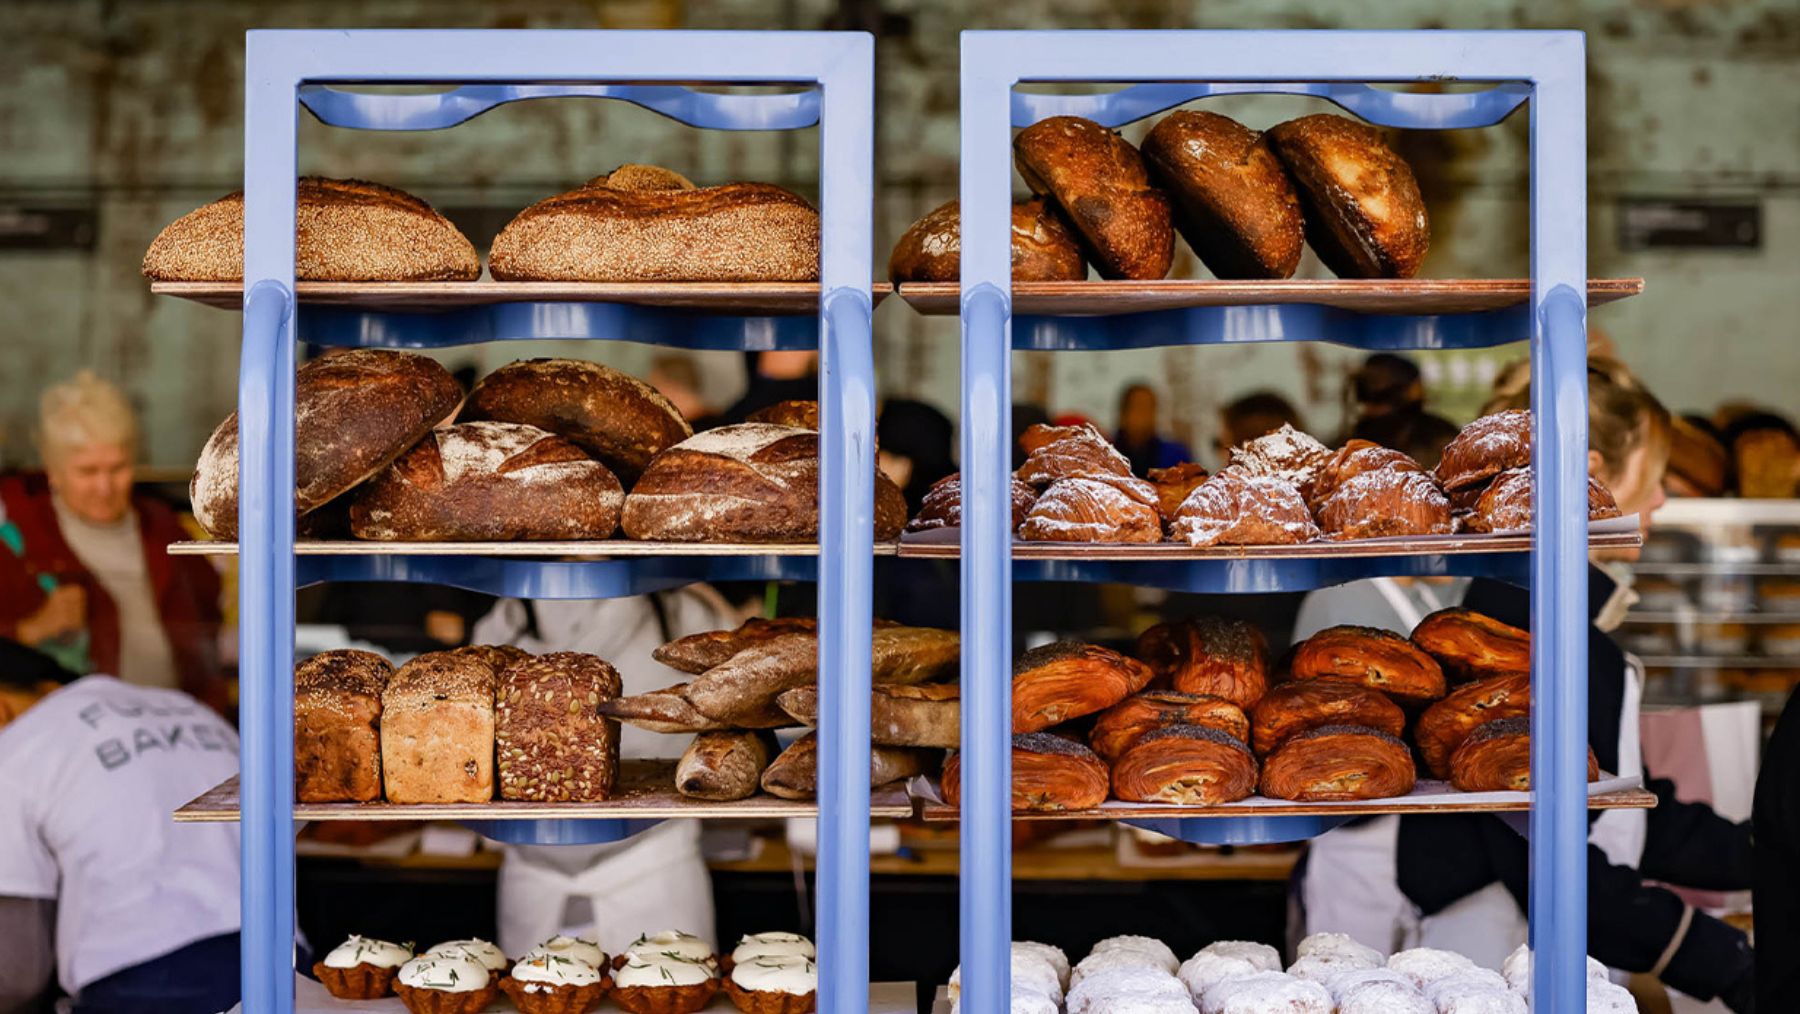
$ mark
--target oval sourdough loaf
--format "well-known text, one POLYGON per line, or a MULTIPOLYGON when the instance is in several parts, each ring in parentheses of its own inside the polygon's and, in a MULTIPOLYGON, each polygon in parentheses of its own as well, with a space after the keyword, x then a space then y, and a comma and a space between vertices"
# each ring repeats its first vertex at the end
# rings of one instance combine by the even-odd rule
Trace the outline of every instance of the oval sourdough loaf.
POLYGON ((602 364, 568 359, 535 359, 516 361, 489 374, 476 384, 464 409, 463 420, 490 420, 535 426, 568 439, 607 466, 626 484, 633 482, 656 453, 692 435, 692 429, 673 404, 656 389, 637 378, 602 364))
MULTIPOLYGON (((309 176, 298 180, 295 278, 302 281, 409 281, 474 280, 480 276, 480 263, 472 244, 458 229, 423 200, 398 189, 367 181, 309 176)), ((141 273, 156 281, 242 281, 244 228, 243 192, 239 191, 192 211, 164 228, 145 254, 141 273)))
POLYGON ((1142 154, 1152 177, 1173 201, 1175 225, 1209 270, 1220 279, 1284 279, 1294 275, 1303 249, 1303 223, 1299 201, 1288 175, 1262 135, 1229 118, 1209 111, 1179 110, 1160 120, 1143 141, 1142 154))
MULTIPOLYGON (((1081 250, 1061 218, 1041 199, 1014 202, 1011 208, 1011 260, 1013 281, 1083 280, 1088 269, 1081 250)), ((928 213, 910 226, 891 252, 888 269, 893 282, 954 282, 960 279, 960 202, 952 200, 928 213)))
POLYGON ((1386 144, 1378 130, 1354 119, 1332 114, 1313 114, 1285 122, 1268 130, 1267 139, 1294 179, 1304 209, 1306 238, 1322 261, 1341 278, 1407 278, 1416 275, 1429 248, 1430 230, 1425 206, 1412 168, 1386 144))
POLYGON ((1014 139, 1015 163, 1032 193, 1051 198, 1073 226, 1101 277, 1109 279, 1160 279, 1166 275, 1172 263, 1174 235, 1168 198, 1151 185, 1141 153, 1117 133, 1089 119, 1056 115, 1025 129, 1014 139))
POLYGON ((623 489, 609 470, 568 441, 532 426, 495 422, 468 422, 435 430, 361 489, 351 506, 351 527, 357 538, 387 541, 481 541, 606 539, 616 530, 623 489))
MULTIPOLYGON (((399 457, 434 426, 452 416, 462 397, 461 387, 443 366, 425 356, 392 350, 360 349, 329 354, 300 366, 295 379, 295 509, 303 516, 351 489, 399 457)), ((237 537, 239 435, 237 413, 231 413, 212 434, 201 453, 189 488, 196 519, 217 539, 237 537)))

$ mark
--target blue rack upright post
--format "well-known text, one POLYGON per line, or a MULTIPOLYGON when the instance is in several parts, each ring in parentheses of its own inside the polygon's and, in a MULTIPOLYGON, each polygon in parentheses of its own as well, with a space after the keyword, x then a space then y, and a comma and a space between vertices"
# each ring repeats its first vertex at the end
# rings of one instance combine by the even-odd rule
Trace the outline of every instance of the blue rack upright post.
MULTIPOLYGON (((294 343, 431 347, 479 341, 539 338, 617 339, 745 349, 817 346, 821 354, 820 672, 819 886, 820 1009, 846 1012, 866 1005, 874 383, 871 347, 873 44, 867 33, 556 31, 308 31, 250 31, 246 46, 245 231, 243 346, 239 390, 240 437, 243 1008, 253 1014, 287 1014, 293 1009, 293 593, 297 583, 358 578, 451 583, 496 594, 570 598, 624 595, 718 577, 812 577, 813 561, 779 555, 713 560, 658 557, 556 562, 471 556, 302 557, 297 571, 294 550, 294 343), (821 283, 813 316, 714 316, 552 294, 539 302, 516 296, 443 314, 299 306, 295 284, 297 114, 301 105, 328 125, 375 130, 441 130, 506 102, 557 97, 607 98, 633 102, 689 125, 719 129, 820 129, 821 283), (672 83, 803 85, 796 94, 723 95, 672 83), (357 93, 340 85, 373 84, 465 85, 452 91, 421 95, 357 93)), ((551 826, 534 840, 570 840, 551 826)))
MULTIPOLYGON (((1586 692, 1586 246, 1584 38, 1577 32, 1133 31, 1001 32, 963 32, 961 49, 962 371, 964 525, 962 529, 963 647, 961 982, 963 1009, 988 1014, 1008 1009, 1010 918, 1010 585, 1015 575, 1009 519, 1010 351, 1015 348, 1109 347, 1253 340, 1336 340, 1371 348, 1470 347, 1529 337, 1534 367, 1534 470, 1539 499, 1530 560, 1533 686, 1531 844, 1531 935, 1537 958, 1534 1010, 1570 1014, 1585 1008, 1586 692), (1196 98, 1238 92, 1320 96, 1382 126, 1437 129, 1489 125, 1530 101, 1531 283, 1528 310, 1423 319, 1346 315, 1307 305, 1215 306, 1071 321, 1047 315, 1015 320, 1010 272, 1011 131, 1052 115, 1081 115, 1115 127, 1196 98), (1140 83, 1106 95, 1016 94, 1017 85, 1033 82, 1140 83), (1451 81, 1489 82, 1491 89, 1472 93, 1406 94, 1369 84, 1451 81)), ((1193 572, 1163 576, 1168 585, 1221 590, 1288 590, 1383 573, 1470 572, 1459 567, 1405 570, 1382 564, 1315 572, 1291 569, 1292 561, 1218 560, 1166 565, 1193 572)), ((1131 580, 1132 570, 1095 563, 1084 579, 1131 580)), ((1210 840, 1255 838, 1221 829, 1210 840)))

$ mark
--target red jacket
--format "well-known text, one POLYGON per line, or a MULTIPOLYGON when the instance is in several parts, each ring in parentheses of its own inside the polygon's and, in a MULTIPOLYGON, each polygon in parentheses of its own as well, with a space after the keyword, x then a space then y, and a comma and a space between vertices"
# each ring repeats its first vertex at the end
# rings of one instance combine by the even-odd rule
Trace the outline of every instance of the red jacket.
MULTIPOLYGON (((22 536, 24 557, 0 545, 0 636, 15 638, 17 622, 41 608, 47 596, 38 583, 38 574, 49 573, 61 584, 76 583, 85 589, 90 661, 95 672, 117 673, 120 659, 121 637, 117 605, 66 543, 58 525, 47 480, 40 473, 0 477, 0 507, 22 536)), ((147 572, 164 630, 181 677, 181 689, 220 711, 229 715, 227 685, 216 645, 221 622, 219 577, 202 557, 170 557, 165 547, 188 537, 172 508, 157 500, 134 493, 131 506, 138 518, 147 572)))

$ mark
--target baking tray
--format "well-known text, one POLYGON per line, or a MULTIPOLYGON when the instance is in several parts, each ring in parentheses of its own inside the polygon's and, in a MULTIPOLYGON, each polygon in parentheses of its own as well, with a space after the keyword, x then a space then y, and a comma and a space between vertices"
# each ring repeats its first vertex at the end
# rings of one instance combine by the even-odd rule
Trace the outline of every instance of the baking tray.
MULTIPOLYGON (((817 314, 822 287, 816 282, 506 282, 484 279, 466 282, 296 282, 294 291, 300 303, 376 312, 431 312, 502 303, 531 302, 608 302, 746 316, 783 316, 817 314)), ((172 296, 223 309, 238 310, 242 304, 242 285, 238 282, 161 282, 152 282, 151 293, 172 296)), ((875 282, 871 294, 877 305, 894 290, 888 282, 875 282)))
MULTIPOLYGON (((345 540, 295 540, 295 555, 346 556, 451 556, 584 558, 765 556, 792 556, 815 557, 821 554, 817 543, 719 543, 613 540, 473 542, 416 542, 345 540)), ((199 540, 173 542, 166 548, 169 555, 238 555, 239 547, 235 541, 199 540)), ((898 555, 897 542, 875 542, 872 553, 877 556, 898 555)))
MULTIPOLYGON (((817 816, 816 801, 788 800, 765 794, 730 802, 711 802, 689 799, 674 790, 675 760, 626 760, 622 762, 613 798, 604 802, 550 803, 496 801, 464 804, 304 803, 294 805, 295 819, 373 821, 717 818, 721 819, 775 819, 817 816)), ((240 814, 239 781, 235 776, 174 811, 176 822, 237 822, 240 814)), ((905 818, 914 815, 913 803, 904 783, 898 782, 872 790, 870 808, 872 817, 905 818)))
MULTIPOLYGON (((354 1012, 365 1014, 407 1014, 407 1008, 397 996, 367 1001, 337 1000, 318 982, 296 974, 294 1014, 336 1014, 354 1012)), ((916 986, 909 982, 870 983, 867 1014, 917 1014, 916 986)), ((736 1014, 737 1009, 722 991, 702 1010, 702 1014, 736 1014)), ((503 995, 483 1009, 483 1014, 518 1010, 508 998, 503 995)), ((614 1014, 622 1009, 609 1000, 603 1000, 595 1010, 599 1014, 614 1014)), ((241 1014, 242 1006, 233 1006, 227 1014, 241 1014)))
MULTIPOLYGON (((1263 281, 1230 281, 1201 279, 1058 281, 1014 282, 1011 308, 1014 315, 1090 316, 1146 312, 1197 307, 1284 304, 1314 304, 1363 313, 1429 315, 1491 311, 1525 304, 1530 299, 1530 279, 1298 279, 1263 281)), ((960 306, 960 285, 953 282, 903 282, 898 288, 899 297, 922 315, 956 316, 960 306)), ((1644 290, 1643 278, 1589 279, 1588 302, 1598 305, 1637 295, 1644 290)))

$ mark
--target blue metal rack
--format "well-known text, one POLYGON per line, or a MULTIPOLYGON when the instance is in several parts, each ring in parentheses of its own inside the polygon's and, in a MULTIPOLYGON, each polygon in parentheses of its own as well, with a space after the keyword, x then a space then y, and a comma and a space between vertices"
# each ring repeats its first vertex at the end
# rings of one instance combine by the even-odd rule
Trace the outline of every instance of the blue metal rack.
MULTIPOLYGON (((287 1014, 293 1007, 292 629, 294 587, 321 580, 374 579, 445 582, 500 594, 558 598, 627 595, 719 576, 818 579, 821 605, 820 669, 834 676, 821 682, 818 893, 821 1010, 856 1011, 867 1001, 868 754, 874 407, 871 324, 873 44, 864 33, 549 31, 358 31, 250 31, 246 43, 245 288, 239 403, 241 438, 241 783, 244 1010, 257 1014, 287 1014), (472 557, 299 558, 294 556, 294 345, 297 337, 326 344, 432 346, 516 338, 597 338, 747 349, 818 347, 821 354, 821 557, 814 558, 648 559, 559 563, 472 557), (724 318, 629 304, 514 302, 429 314, 297 307, 294 296, 297 109, 335 126, 376 131, 448 128, 506 102, 556 97, 623 99, 695 127, 735 130, 820 128, 821 283, 815 316, 724 318), (702 93, 672 82, 795 85, 794 91, 751 95, 702 93), (343 85, 378 84, 460 85, 444 93, 403 95, 348 91, 343 85)), ((485 830, 513 840, 593 841, 632 832, 625 822, 520 822, 485 830)))
MULTIPOLYGON (((1586 247, 1584 37, 1574 32, 1067 31, 1063 32, 963 32, 961 53, 962 363, 962 455, 965 497, 962 556, 963 694, 961 959, 963 1009, 987 1014, 1008 1009, 1010 918, 1010 629, 1012 562, 1009 499, 1010 348, 1126 347, 1242 340, 1339 340, 1367 348, 1472 347, 1529 337, 1534 365, 1534 468, 1539 507, 1528 571, 1533 595, 1533 799, 1531 813, 1531 927, 1536 959, 1534 1010, 1568 1014, 1585 1009, 1586 877, 1586 389, 1585 363, 1586 247), (1115 127, 1205 95, 1276 92, 1321 97, 1382 125, 1419 129, 1478 127, 1497 123, 1529 99, 1531 166, 1531 299, 1528 313, 1435 318, 1344 317, 1305 305, 1209 308, 1069 320, 1013 319, 1008 212, 1011 196, 1010 131, 1052 115, 1080 115, 1115 127), (1016 86, 1035 82, 1136 82, 1106 95, 1021 94, 1016 86), (1491 83, 1484 91, 1442 94, 1407 93, 1369 84, 1451 80, 1491 83)), ((1290 561, 1245 561, 1228 587, 1294 591, 1361 576, 1350 566, 1331 574, 1292 567, 1290 561)), ((1316 833, 1325 826, 1217 827, 1182 819, 1161 829, 1203 841, 1247 841, 1316 833)), ((1139 566, 1084 564, 1076 579, 1132 581, 1148 576, 1139 566)), ((1205 586, 1218 578, 1183 579, 1176 564, 1156 583, 1205 586)), ((1194 565, 1216 575, 1219 562, 1194 565)))

